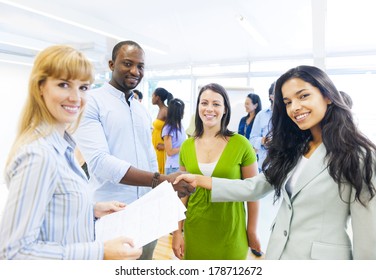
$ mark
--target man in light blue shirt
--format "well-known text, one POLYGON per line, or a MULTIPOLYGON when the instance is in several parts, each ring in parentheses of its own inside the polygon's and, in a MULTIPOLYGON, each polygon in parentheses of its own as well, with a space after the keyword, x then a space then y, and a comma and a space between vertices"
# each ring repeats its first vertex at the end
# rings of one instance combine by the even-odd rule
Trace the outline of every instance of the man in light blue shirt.
MULTIPOLYGON (((99 88, 93 90, 88 93, 85 113, 76 134, 79 147, 87 163, 90 175, 90 182, 93 187, 95 201, 112 200, 117 200, 128 204, 136 200, 149 191, 159 183, 166 180, 172 183, 179 173, 164 175, 158 173, 156 155, 152 145, 151 136, 152 120, 146 108, 134 98, 132 90, 137 87, 144 75, 144 52, 140 45, 132 41, 123 41, 114 46, 112 58, 109 62, 109 67, 113 73, 110 81, 99 88)), ((184 183, 180 185, 173 185, 179 196, 184 196, 195 190, 188 184, 184 183)), ((143 247, 143 253, 140 259, 152 259, 156 241, 143 247)))
MULTIPOLYGON (((272 111, 274 99, 274 89, 275 83, 272 83, 269 89, 269 99, 271 103, 270 107, 266 109, 262 110, 256 115, 250 136, 250 141, 252 145, 255 149, 258 156, 258 166, 260 173, 262 170, 262 165, 267 155, 267 150, 265 146, 268 140, 267 135, 271 128, 271 123, 272 111)), ((266 248, 267 246, 270 235, 270 227, 278 211, 280 205, 280 201, 274 204, 273 202, 274 200, 273 193, 271 193, 260 200, 259 199, 260 204, 259 217, 257 226, 259 230, 262 234, 259 235, 262 248, 266 248)))
POLYGON ((256 115, 251 132, 250 137, 250 141, 252 145, 255 149, 258 156, 258 163, 259 171, 261 171, 262 165, 266 157, 267 153, 265 146, 268 140, 267 135, 271 128, 271 124, 270 122, 272 115, 272 111, 274 99, 274 83, 272 83, 269 89, 269 98, 271 105, 269 108, 262 110, 256 115))

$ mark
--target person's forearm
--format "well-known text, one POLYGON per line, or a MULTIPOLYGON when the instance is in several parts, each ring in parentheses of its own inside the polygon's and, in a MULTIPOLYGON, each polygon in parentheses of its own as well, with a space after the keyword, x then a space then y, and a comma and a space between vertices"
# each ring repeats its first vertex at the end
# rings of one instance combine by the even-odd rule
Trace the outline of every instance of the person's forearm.
MULTIPOLYGON (((143 171, 145 170, 138 169, 132 166, 131 166, 119 183, 124 184, 136 186, 141 186, 152 187, 152 183, 154 176, 155 172, 143 171)), ((167 181, 171 183, 175 180, 170 177, 164 174, 159 174, 159 176, 158 180, 155 185, 157 185, 167 180, 167 181)))
POLYGON ((255 201, 253 202, 247 202, 247 210, 248 214, 247 229, 248 233, 256 233, 257 231, 258 218, 259 210, 259 201, 255 201))
POLYGON ((174 230, 174 233, 182 233, 183 231, 184 223, 183 225, 184 221, 182 220, 178 222, 178 228, 175 232, 174 230))
POLYGON ((169 156, 172 156, 179 153, 180 149, 179 146, 178 148, 166 149, 164 150, 166 150, 166 154, 169 156))
MULTIPOLYGON (((178 222, 178 228, 175 232, 174 230, 174 233, 182 233, 183 231, 184 224, 184 220, 182 220, 178 222)), ((182 203, 187 207, 189 197, 187 196, 183 198, 181 198, 182 203)))
POLYGON ((197 186, 210 190, 212 189, 212 178, 210 177, 205 176, 201 175, 195 175, 196 183, 197 181, 197 186))
POLYGON ((140 169, 134 168, 136 167, 131 166, 121 180, 120 183, 123 184, 131 185, 136 186, 144 186, 151 187, 154 174, 153 172, 145 171, 140 169))

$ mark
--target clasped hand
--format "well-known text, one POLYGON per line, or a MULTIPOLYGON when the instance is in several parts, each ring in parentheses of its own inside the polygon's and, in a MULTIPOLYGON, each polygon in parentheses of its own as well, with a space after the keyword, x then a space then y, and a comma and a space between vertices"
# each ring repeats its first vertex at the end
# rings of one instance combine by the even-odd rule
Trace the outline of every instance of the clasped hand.
POLYGON ((168 177, 168 181, 173 185, 174 190, 178 192, 178 195, 180 198, 191 195, 195 190, 195 186, 194 186, 184 179, 182 178, 179 180, 176 179, 181 175, 185 174, 186 175, 190 175, 182 171, 177 171, 179 172, 172 173, 168 175, 165 175, 168 177))

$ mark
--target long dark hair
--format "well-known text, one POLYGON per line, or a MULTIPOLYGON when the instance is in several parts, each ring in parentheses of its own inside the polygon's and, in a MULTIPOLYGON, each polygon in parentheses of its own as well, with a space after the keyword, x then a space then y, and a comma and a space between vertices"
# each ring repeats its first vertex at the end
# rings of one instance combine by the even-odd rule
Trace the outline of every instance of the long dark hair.
MULTIPOLYGON (((247 96, 247 98, 249 98, 255 106, 257 103, 257 106, 255 110, 255 117, 262 109, 262 105, 261 100, 259 96, 259 95, 253 93, 249 93, 247 96)), ((244 117, 248 118, 250 114, 249 113, 244 117)))
POLYGON ((154 92, 155 95, 158 96, 163 103, 168 106, 169 102, 174 98, 172 94, 165 89, 163 88, 156 88, 154 92), (167 99, 167 103, 166 101, 167 99))
POLYGON ((201 88, 198 96, 196 106, 195 123, 195 127, 194 138, 198 138, 202 136, 204 131, 202 119, 201 121, 199 114, 199 109, 200 99, 203 92, 207 90, 211 90, 219 94, 223 97, 224 101, 225 111, 226 112, 223 116, 221 120, 221 127, 216 136, 220 135, 224 137, 231 136, 235 134, 227 128, 230 120, 231 114, 231 108, 229 98, 227 93, 224 87, 215 83, 211 83, 206 85, 201 88))
POLYGON ((359 197, 363 186, 367 186, 370 194, 370 199, 375 196, 375 187, 372 182, 372 178, 374 171, 374 154, 376 150, 376 146, 356 128, 350 108, 325 72, 313 66, 299 66, 288 71, 277 80, 275 88, 275 95, 272 119, 272 128, 268 136, 272 137, 268 145, 268 155, 262 166, 263 171, 267 179, 275 188, 275 200, 281 195, 281 186, 287 175, 296 165, 300 157, 309 151, 309 141, 313 139, 310 130, 302 130, 288 117, 284 103, 281 89, 285 82, 293 78, 298 78, 319 89, 322 95, 331 101, 321 123, 323 143, 327 151, 328 169, 330 175, 338 185, 340 194, 344 182, 348 182, 356 191, 355 196, 357 201, 364 203, 359 197))
POLYGON ((175 131, 175 135, 177 135, 177 131, 181 131, 182 125, 181 126, 181 121, 184 115, 184 111, 185 105, 183 101, 177 98, 173 98, 169 103, 169 105, 167 113, 167 117, 164 126, 169 125, 169 129, 168 134, 170 135, 171 132, 175 131))

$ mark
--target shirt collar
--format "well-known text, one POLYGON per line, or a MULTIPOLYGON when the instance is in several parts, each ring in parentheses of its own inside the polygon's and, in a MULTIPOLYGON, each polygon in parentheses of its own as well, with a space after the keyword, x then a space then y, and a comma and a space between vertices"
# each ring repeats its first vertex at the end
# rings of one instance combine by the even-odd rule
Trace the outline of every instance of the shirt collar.
MULTIPOLYGON (((109 93, 120 99, 124 101, 126 101, 125 97, 125 93, 117 89, 113 86, 107 82, 102 86, 105 87, 108 91, 109 93)), ((131 89, 130 94, 131 94, 129 100, 133 100, 134 98, 134 94, 132 90, 131 89)))
POLYGON ((52 133, 45 137, 46 141, 48 141, 55 149, 59 154, 64 155, 65 153, 68 149, 72 151, 74 151, 76 144, 75 142, 69 133, 65 132, 63 138, 57 130, 53 130, 52 133))

